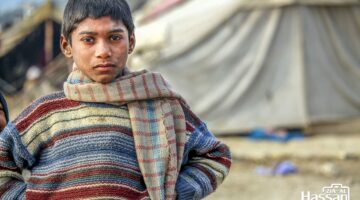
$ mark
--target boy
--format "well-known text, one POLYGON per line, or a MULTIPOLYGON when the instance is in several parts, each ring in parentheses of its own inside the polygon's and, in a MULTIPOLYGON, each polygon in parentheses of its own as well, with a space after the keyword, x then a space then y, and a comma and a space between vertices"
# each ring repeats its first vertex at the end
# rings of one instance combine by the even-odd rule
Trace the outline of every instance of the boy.
POLYGON ((65 8, 62 28, 61 45, 64 55, 74 60, 73 69, 64 85, 64 91, 59 92, 40 98, 23 111, 15 121, 7 125, 0 138, 0 149, 1 183, 0 192, 2 199, 86 199, 200 199, 214 191, 227 175, 231 162, 229 149, 209 132, 204 123, 197 118, 176 92, 172 91, 160 74, 145 71, 129 72, 126 67, 127 58, 135 46, 134 27, 129 7, 125 0, 69 0, 65 8), (19 172, 25 168, 31 173, 25 182, 19 172))
POLYGON ((0 132, 2 131, 8 122, 9 121, 9 117, 7 105, 6 101, 2 94, 0 92, 0 132))

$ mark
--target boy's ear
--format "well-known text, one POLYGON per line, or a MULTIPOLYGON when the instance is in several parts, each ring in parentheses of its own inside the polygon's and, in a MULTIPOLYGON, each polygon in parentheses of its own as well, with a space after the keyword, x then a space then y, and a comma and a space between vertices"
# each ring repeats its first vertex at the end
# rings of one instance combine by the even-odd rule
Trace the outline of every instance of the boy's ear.
POLYGON ((128 54, 131 54, 134 50, 136 42, 135 34, 133 32, 129 38, 129 50, 128 54))
POLYGON ((62 35, 61 34, 60 41, 60 45, 62 52, 66 57, 71 58, 72 56, 72 51, 71 47, 70 42, 66 40, 66 38, 62 35))

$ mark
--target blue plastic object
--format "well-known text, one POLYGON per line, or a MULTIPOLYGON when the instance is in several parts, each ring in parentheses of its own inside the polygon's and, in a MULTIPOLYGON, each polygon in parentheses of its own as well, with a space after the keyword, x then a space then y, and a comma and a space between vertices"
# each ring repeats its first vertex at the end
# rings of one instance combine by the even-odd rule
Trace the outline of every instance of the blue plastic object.
POLYGON ((293 139, 302 139, 304 138, 304 134, 300 131, 282 131, 281 133, 276 131, 272 131, 266 130, 262 128, 257 128, 253 130, 252 130, 249 135, 248 137, 253 140, 266 140, 275 141, 286 142, 293 139))
POLYGON ((277 164, 273 167, 258 166, 255 170, 256 174, 264 176, 268 176, 277 175, 283 176, 297 173, 298 172, 298 168, 290 161, 283 161, 277 164))
POLYGON ((273 173, 276 175, 287 175, 297 173, 298 169, 297 168, 292 162, 288 161, 283 161, 276 165, 276 166, 273 173))

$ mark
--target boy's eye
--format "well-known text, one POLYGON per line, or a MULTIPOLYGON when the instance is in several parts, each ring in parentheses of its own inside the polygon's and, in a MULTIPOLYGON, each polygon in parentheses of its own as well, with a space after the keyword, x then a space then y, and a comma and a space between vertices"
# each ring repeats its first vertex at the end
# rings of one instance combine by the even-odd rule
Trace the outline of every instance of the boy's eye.
POLYGON ((122 36, 118 35, 111 35, 110 38, 111 41, 118 41, 122 39, 122 36))
POLYGON ((94 42, 94 38, 90 37, 85 37, 80 40, 83 41, 87 43, 93 43, 94 42))

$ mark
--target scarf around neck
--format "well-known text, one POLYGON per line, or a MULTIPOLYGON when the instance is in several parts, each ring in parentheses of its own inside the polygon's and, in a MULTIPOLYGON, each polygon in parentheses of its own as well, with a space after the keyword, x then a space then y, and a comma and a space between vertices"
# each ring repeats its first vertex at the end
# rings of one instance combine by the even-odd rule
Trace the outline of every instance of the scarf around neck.
POLYGON ((176 198, 175 186, 182 162, 186 136, 185 116, 180 102, 184 102, 180 95, 174 92, 159 73, 152 73, 145 70, 136 72, 129 72, 125 67, 124 74, 108 84, 103 84, 95 82, 85 75, 74 65, 73 69, 64 85, 64 92, 67 98, 75 101, 107 103, 111 104, 122 105, 127 104, 128 106, 136 153, 140 169, 148 192, 151 199, 155 200, 172 199, 176 198))

